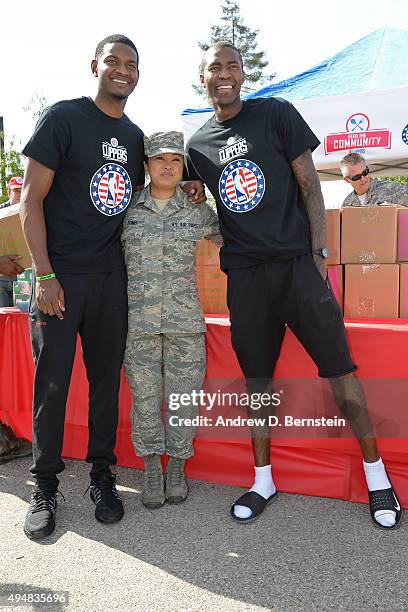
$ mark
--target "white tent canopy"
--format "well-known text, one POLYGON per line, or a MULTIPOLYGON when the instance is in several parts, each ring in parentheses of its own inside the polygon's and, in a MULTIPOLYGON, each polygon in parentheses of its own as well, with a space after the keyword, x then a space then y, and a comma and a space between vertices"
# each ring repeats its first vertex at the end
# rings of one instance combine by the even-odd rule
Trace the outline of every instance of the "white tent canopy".
POLYGON ((311 100, 304 100, 294 104, 322 142, 313 155, 315 164, 323 180, 341 178, 339 163, 342 157, 351 151, 362 152, 373 174, 391 176, 408 176, 408 87, 403 88, 311 100))

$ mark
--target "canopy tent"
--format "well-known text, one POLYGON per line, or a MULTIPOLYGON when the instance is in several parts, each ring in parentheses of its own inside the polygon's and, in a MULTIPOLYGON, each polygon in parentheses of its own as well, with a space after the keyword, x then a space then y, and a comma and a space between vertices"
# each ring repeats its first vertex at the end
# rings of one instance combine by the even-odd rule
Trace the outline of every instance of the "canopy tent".
MULTIPOLYGON (((341 178, 338 161, 350 151, 357 151, 363 154, 370 165, 371 172, 378 175, 408 175, 408 61, 408 31, 385 27, 374 32, 321 63, 291 78, 270 85, 242 98, 247 99, 278 96, 291 101, 321 140, 321 144, 312 155, 322 180, 341 178)), ((212 115, 212 108, 200 109, 187 109, 181 113, 186 140, 212 115)))

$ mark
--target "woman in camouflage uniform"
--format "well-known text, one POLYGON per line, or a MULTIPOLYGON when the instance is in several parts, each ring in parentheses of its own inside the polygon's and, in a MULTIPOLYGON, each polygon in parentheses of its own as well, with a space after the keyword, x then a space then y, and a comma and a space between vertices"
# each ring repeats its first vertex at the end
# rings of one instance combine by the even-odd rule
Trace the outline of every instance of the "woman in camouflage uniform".
POLYGON ((126 215, 122 238, 128 274, 129 329, 125 359, 125 370, 132 392, 133 400, 131 412, 132 439, 136 453, 144 457, 145 475, 142 497, 143 504, 149 508, 160 508, 165 502, 178 503, 186 499, 188 491, 184 475, 185 460, 193 455, 193 440, 196 429, 187 422, 198 415, 198 407, 191 402, 180 407, 177 412, 179 425, 170 426, 168 414, 162 419, 162 403, 173 394, 190 394, 200 390, 205 374, 205 324, 197 292, 195 276, 195 253, 197 244, 204 236, 220 243, 217 215, 207 204, 192 206, 179 184, 182 178, 184 163, 183 135, 179 132, 155 133, 145 140, 146 169, 151 181, 143 191, 134 197, 126 215), (161 457, 165 453, 169 458, 165 480, 162 473, 161 457))

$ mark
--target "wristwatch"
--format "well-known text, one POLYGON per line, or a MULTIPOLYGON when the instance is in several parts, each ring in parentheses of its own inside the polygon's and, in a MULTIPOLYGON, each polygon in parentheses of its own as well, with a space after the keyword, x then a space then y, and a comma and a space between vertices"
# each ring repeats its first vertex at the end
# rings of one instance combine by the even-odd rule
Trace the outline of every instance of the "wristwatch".
POLYGON ((327 259, 330 255, 329 249, 326 247, 322 247, 324 248, 317 249, 312 251, 312 254, 315 254, 320 256, 325 259, 327 259))

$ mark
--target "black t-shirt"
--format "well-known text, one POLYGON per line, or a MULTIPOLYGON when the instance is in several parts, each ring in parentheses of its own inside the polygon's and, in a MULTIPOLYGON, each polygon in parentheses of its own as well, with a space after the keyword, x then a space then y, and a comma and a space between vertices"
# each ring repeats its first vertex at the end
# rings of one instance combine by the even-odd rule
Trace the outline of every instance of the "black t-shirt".
POLYGON ((125 114, 120 118, 112 118, 101 111, 90 98, 83 97, 78 99, 58 102, 43 113, 30 140, 22 153, 55 171, 55 176, 49 192, 44 201, 44 211, 47 234, 47 247, 52 267, 56 272, 75 273, 105 272, 124 268, 120 239, 124 214, 136 186, 144 184, 143 155, 143 132, 125 114))
POLYGON ((221 232, 225 243, 221 250, 221 269, 244 267, 291 258, 311 251, 310 227, 298 184, 292 170, 290 163, 308 149, 314 150, 320 142, 295 108, 285 100, 277 98, 259 99, 244 101, 241 110, 235 117, 220 123, 213 116, 192 136, 187 145, 187 165, 190 176, 197 174, 206 184, 217 202, 221 232))

